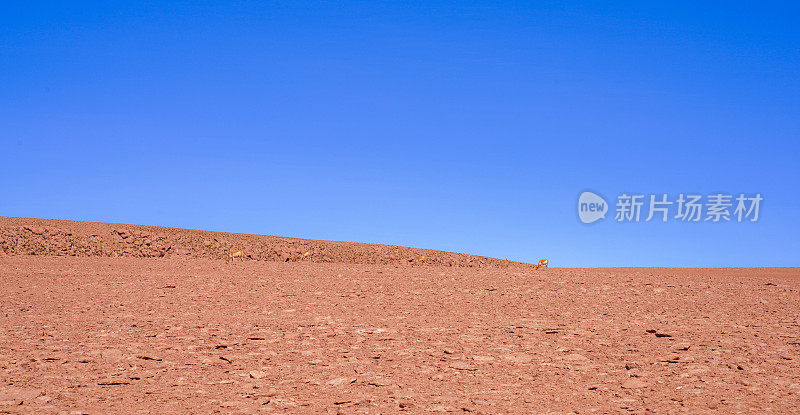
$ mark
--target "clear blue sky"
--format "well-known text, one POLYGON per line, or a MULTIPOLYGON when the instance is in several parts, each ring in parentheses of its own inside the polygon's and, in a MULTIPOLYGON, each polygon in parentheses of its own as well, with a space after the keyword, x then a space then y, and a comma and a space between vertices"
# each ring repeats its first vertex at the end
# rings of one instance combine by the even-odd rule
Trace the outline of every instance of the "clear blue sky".
POLYGON ((0 11, 0 215, 130 223, 413 246, 531 261, 547 256, 553 266, 800 266, 800 9, 796 2, 526 2, 320 2, 99 2, 3 2, 0 11), (613 202, 619 193, 762 193, 761 219, 755 223, 615 223, 612 218, 587 226, 576 219, 577 196, 584 190, 594 190, 613 202))

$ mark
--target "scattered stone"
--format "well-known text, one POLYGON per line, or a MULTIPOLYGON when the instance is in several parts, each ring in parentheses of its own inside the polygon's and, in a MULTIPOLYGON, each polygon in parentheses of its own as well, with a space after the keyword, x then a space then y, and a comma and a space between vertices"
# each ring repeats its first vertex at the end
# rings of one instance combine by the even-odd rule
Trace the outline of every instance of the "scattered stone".
POLYGON ((368 382, 368 385, 379 387, 388 386, 392 384, 389 380, 382 378, 377 378, 368 382))
POLYGON ((462 361, 459 361, 451 363, 449 367, 453 369, 467 371, 474 371, 478 369, 474 366, 466 362, 462 361))
POLYGON ((41 235, 45 233, 46 232, 45 228, 32 226, 25 226, 24 228, 30 232, 36 235, 41 235))
POLYGON ((490 363, 495 361, 496 360, 494 357, 490 356, 483 356, 477 355, 472 357, 473 360, 478 363, 490 363))
POLYGON ((257 379, 263 379, 265 376, 266 378, 266 373, 262 371, 253 370, 249 372, 249 374, 250 378, 257 379))
POLYGON ((585 356, 577 353, 572 353, 565 356, 564 355, 564 360, 573 361, 586 361, 590 359, 585 356))
POLYGON ((635 369, 640 367, 640 364, 637 362, 627 362, 625 365, 625 369, 628 370, 630 370, 635 369))
POLYGON ((333 386, 338 386, 346 384, 351 384, 356 382, 357 380, 356 378, 344 377, 339 377, 330 380, 325 384, 333 386))
POLYGON ((648 387, 646 383, 638 379, 634 378, 631 378, 622 383, 621 387, 625 389, 636 389, 648 387))
POLYGON ((680 362, 680 356, 678 355, 672 355, 661 360, 662 362, 671 363, 676 363, 680 362))

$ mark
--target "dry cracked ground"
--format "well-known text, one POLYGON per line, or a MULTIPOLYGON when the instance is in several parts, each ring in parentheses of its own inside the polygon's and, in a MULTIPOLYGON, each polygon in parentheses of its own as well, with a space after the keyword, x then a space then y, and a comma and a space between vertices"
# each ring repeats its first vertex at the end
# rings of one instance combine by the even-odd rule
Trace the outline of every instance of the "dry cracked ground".
POLYGON ((528 267, 493 268, 317 263, 239 262, 232 264, 210 259, 0 256, 0 413, 419 413, 430 412, 483 413, 740 413, 792 413, 800 409, 800 271, 796 268, 731 269, 553 269, 536 271, 528 267))

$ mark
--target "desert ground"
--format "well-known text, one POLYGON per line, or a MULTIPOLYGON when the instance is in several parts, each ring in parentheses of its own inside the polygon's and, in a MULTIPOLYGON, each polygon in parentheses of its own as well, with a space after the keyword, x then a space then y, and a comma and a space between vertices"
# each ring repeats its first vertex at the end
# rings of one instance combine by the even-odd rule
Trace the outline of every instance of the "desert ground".
MULTIPOLYGON (((404 260, 381 262, 373 254, 396 252, 398 248, 340 245, 349 256, 330 255, 328 261, 286 262, 268 248, 262 256, 226 264, 211 248, 205 257, 180 252, 142 256, 113 246, 74 251, 68 237, 65 250, 47 250, 61 242, 42 242, 41 237, 61 235, 51 228, 29 230, 15 222, 0 223, 0 413, 427 413, 794 413, 800 408, 800 268, 702 269, 653 268, 535 269, 529 265, 442 253, 439 261, 414 267, 404 260), (346 262, 354 258, 371 258, 368 263, 346 262)), ((118 234, 116 224, 82 236, 71 228, 79 225, 60 223, 62 234, 96 239, 118 234)))

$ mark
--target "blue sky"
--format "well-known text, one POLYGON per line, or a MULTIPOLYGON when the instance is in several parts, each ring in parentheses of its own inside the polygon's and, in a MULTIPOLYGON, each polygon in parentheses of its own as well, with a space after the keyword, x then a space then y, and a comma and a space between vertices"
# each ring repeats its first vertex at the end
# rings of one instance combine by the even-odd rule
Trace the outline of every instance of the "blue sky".
POLYGON ((532 262, 547 256, 555 266, 800 266, 800 161, 800 6, 791 2, 612 2, 391 2, 111 2, 5 2, 0 8, 0 215, 130 223, 324 239, 384 243, 479 254, 532 262), (605 220, 586 226, 577 219, 577 197, 583 190, 594 190, 612 203, 619 193, 663 194, 759 193, 764 197, 758 223, 614 222, 612 213, 605 220))

